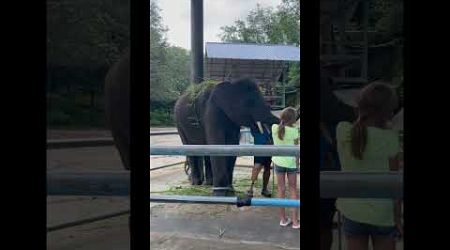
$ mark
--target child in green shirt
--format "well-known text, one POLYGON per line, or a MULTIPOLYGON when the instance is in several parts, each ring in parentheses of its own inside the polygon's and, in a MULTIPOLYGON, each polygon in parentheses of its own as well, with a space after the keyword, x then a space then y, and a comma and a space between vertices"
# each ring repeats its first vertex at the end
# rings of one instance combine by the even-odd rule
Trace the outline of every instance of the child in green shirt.
MULTIPOLYGON (((289 184, 289 193, 291 199, 298 199, 297 190, 297 170, 298 160, 296 157, 274 156, 272 160, 275 166, 275 170, 277 178, 277 185, 279 198, 285 198, 285 177, 287 177, 289 184)), ((297 145, 299 144, 299 129, 293 126, 296 121, 297 113, 295 109, 291 107, 287 107, 282 112, 280 116, 281 121, 279 125, 276 124, 272 125, 272 131, 273 143, 278 146, 297 145)), ((280 226, 286 227, 292 223, 292 228, 296 229, 300 228, 298 217, 298 209, 293 209, 292 214, 292 220, 286 217, 285 208, 280 208, 280 226)))
MULTIPOLYGON (((338 124, 336 135, 338 152, 342 170, 366 172, 375 171, 388 171, 397 169, 395 161, 400 151, 399 136, 398 131, 389 128, 389 122, 392 117, 397 101, 395 94, 389 85, 375 82, 362 89, 358 103, 358 118, 354 123, 342 122, 338 124)), ((385 199, 337 198, 337 208, 344 215, 344 222, 343 226, 347 241, 349 250, 368 249, 369 238, 372 238, 374 250, 395 250, 395 237, 401 228, 399 202, 392 199, 385 199)))

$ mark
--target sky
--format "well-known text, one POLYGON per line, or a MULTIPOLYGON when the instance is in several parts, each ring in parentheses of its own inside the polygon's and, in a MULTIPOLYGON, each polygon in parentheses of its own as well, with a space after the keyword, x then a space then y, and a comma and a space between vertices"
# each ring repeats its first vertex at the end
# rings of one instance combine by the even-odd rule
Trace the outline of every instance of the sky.
MULTIPOLYGON (((235 20, 240 19, 244 20, 251 9, 256 8, 257 3, 264 7, 272 7, 274 8, 281 3, 281 0, 203 0, 204 16, 203 15, 204 28, 204 43, 209 42, 220 42, 220 38, 218 36, 220 32, 220 27, 233 24, 235 20)), ((190 50, 190 4, 191 0, 156 0, 161 10, 160 14, 163 20, 163 24, 169 29, 167 33, 167 39, 170 45, 177 46, 190 50)))

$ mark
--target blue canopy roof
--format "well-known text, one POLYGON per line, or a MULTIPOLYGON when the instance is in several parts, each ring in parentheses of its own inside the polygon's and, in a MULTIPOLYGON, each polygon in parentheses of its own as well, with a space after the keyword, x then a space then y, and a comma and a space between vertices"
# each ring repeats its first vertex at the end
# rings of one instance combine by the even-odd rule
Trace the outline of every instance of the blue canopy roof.
POLYGON ((300 48, 296 46, 291 45, 287 45, 246 43, 228 43, 206 42, 206 57, 210 58, 231 59, 254 60, 261 60, 284 61, 300 61, 300 48))

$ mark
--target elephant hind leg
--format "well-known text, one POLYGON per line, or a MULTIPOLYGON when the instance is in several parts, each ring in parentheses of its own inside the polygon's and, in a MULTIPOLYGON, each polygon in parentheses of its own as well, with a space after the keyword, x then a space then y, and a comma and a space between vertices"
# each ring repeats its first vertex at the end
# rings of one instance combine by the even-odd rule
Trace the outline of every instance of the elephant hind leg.
MULTIPOLYGON (((187 159, 191 170, 190 175, 191 184, 194 185, 202 185, 203 181, 204 181, 203 166, 203 158, 198 156, 188 156, 187 159)), ((191 144, 188 139, 182 128, 178 127, 177 127, 179 134, 183 144, 187 145, 191 144)))
POLYGON ((113 136, 115 144, 120 156, 123 165, 125 169, 130 170, 130 153, 129 155, 130 147, 128 139, 130 137, 124 133, 113 133, 113 136))
POLYGON ((189 156, 188 159, 191 170, 191 184, 194 185, 202 185, 204 178, 202 157, 196 156, 189 156))
POLYGON ((211 186, 213 183, 213 176, 211 166, 211 161, 209 156, 205 156, 204 158, 205 170, 205 185, 207 185, 211 186))

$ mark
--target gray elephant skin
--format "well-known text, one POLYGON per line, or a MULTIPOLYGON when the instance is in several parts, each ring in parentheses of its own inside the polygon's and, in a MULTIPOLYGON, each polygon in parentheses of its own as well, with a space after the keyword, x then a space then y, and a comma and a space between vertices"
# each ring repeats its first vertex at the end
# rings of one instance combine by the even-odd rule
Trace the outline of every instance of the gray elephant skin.
POLYGON ((110 68, 105 79, 105 105, 107 121, 113 137, 116 146, 118 150, 124 167, 129 170, 130 166, 129 149, 130 151, 130 115, 129 117, 130 109, 130 56, 129 49, 126 49, 119 61, 110 68))
MULTIPOLYGON (((240 127, 243 126, 261 130, 266 126, 270 126, 275 123, 279 123, 279 119, 271 113, 270 107, 266 103, 255 82, 250 79, 241 79, 231 82, 226 81, 217 84, 207 89, 193 98, 187 92, 179 98, 175 105, 175 120, 179 134, 183 144, 194 145, 235 145, 239 144, 240 136, 240 127)), ((223 156, 199 157, 193 156, 188 158, 189 164, 191 168, 191 181, 193 185, 199 185, 204 184, 209 185, 213 184, 213 195, 220 196, 234 195, 232 184, 234 167, 236 160, 236 156, 223 156), (203 174, 203 157, 205 164, 205 170, 203 174)))

